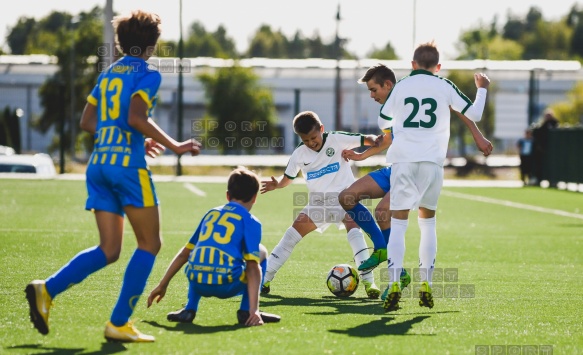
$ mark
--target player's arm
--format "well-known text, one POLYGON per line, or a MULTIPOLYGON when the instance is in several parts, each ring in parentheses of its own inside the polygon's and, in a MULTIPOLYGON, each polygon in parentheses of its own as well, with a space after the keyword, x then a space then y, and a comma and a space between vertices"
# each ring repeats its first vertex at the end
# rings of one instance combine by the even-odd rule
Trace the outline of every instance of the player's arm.
POLYGON ((168 267, 165 274, 159 283, 151 292, 147 300, 147 307, 151 306, 154 300, 158 303, 162 300, 165 295, 168 286, 170 282, 174 276, 185 264, 188 260, 191 250, 190 248, 184 247, 178 252, 168 267))
POLYGON ((192 155, 198 155, 200 152, 201 144, 195 140, 190 140, 182 142, 178 142, 165 133, 147 114, 148 110, 148 105, 140 95, 134 95, 131 100, 129 112, 128 124, 146 136, 153 139, 157 142, 170 149, 175 153, 179 155, 190 151, 192 155))
POLYGON ((280 178, 276 178, 273 176, 271 176, 271 180, 267 180, 261 181, 261 194, 277 189, 286 187, 292 183, 292 179, 288 178, 286 175, 282 175, 280 178))
POLYGON ((454 111, 456 114, 468 128, 471 132, 474 140, 478 149, 482 152, 484 156, 488 156, 492 153, 493 147, 492 143, 487 139, 485 138, 477 126, 476 123, 457 111, 454 111))
POLYGON ((353 150, 345 150, 342 152, 342 156, 346 161, 350 160, 359 161, 366 159, 371 156, 375 155, 387 149, 391 145, 392 141, 391 132, 382 134, 384 135, 375 136, 375 143, 369 148, 362 153, 356 152, 353 150))
POLYGON ((97 125, 97 107, 89 102, 85 106, 81 117, 80 124, 80 128, 89 133, 93 135, 96 133, 97 125))
POLYGON ((246 326, 262 325, 263 321, 259 313, 259 296, 261 277, 262 277, 260 268, 257 262, 250 260, 246 260, 246 266, 245 270, 247 277, 247 284, 249 299, 249 313, 250 315, 245 324, 246 326))
POLYGON ((475 122, 480 121, 483 113, 486 101, 487 93, 487 88, 489 87, 490 81, 486 75, 482 73, 475 73, 474 75, 475 83, 477 88, 477 92, 476 97, 472 105, 470 105, 461 113, 471 120, 475 122))

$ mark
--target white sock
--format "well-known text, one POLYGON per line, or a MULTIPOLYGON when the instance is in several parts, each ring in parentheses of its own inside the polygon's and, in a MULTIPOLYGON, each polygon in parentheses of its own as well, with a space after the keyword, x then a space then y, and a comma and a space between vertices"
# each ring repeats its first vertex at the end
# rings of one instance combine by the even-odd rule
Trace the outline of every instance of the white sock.
POLYGON ((418 224, 420 229, 421 235, 419 249, 419 266, 422 271, 426 271, 426 279, 423 278, 425 272, 421 272, 421 281, 428 281, 429 285, 432 286, 432 276, 434 269, 437 247, 436 221, 436 217, 431 218, 418 218, 418 224))
POLYGON ((400 279, 400 274, 403 267, 403 261, 405 253, 405 236, 408 225, 408 220, 403 220, 391 218, 391 234, 387 248, 389 284, 389 289, 394 281, 398 282, 400 279))
MULTIPOLYGON (((347 232, 347 239, 351 248, 353 252, 355 263, 357 266, 361 265, 364 261, 368 259, 370 255, 364 236, 360 228, 354 228, 347 232)), ((369 282, 374 283, 374 277, 373 273, 369 271, 359 272, 361 278, 369 282)))
POLYGON ((272 281, 278 271, 288 259, 297 243, 302 240, 302 237, 295 228, 289 227, 284 234, 282 238, 272 251, 267 260, 267 269, 264 282, 272 281))

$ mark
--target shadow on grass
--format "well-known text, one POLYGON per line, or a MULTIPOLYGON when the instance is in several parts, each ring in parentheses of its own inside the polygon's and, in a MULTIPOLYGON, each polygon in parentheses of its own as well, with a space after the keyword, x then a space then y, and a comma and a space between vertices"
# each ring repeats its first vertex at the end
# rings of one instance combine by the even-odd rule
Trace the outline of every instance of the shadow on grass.
POLYGON ((81 352, 85 349, 81 348, 57 348, 45 347, 41 345, 37 344, 23 344, 21 345, 6 347, 7 350, 13 350, 17 351, 20 350, 20 352, 16 352, 21 354, 24 349, 31 351, 35 350, 35 353, 42 354, 60 354, 69 355, 82 353, 81 352))
POLYGON ((32 351, 37 354, 43 354, 47 355, 50 354, 69 355, 82 354, 86 355, 109 354, 113 354, 121 352, 127 351, 127 349, 124 345, 120 343, 110 342, 104 342, 100 350, 86 353, 84 348, 59 348, 47 347, 37 344, 25 344, 11 347, 7 347, 6 350, 14 350, 18 353, 22 353, 22 350, 27 349, 26 353, 30 353, 32 351))
POLYGON ((177 323, 171 326, 161 324, 155 321, 143 321, 143 322, 151 325, 158 328, 173 332, 182 332, 185 334, 208 334, 219 333, 227 331, 235 331, 247 327, 237 324, 230 325, 208 326, 203 326, 195 324, 189 323, 177 323))
POLYGON ((332 333, 341 334, 363 338, 387 335, 396 335, 435 336, 435 334, 408 334, 414 324, 419 323, 431 316, 418 316, 408 320, 391 324, 391 322, 395 320, 395 317, 386 317, 353 327, 348 329, 340 330, 333 329, 329 330, 332 333))
POLYGON ((261 295, 261 308, 273 306, 286 306, 317 307, 319 311, 305 313, 316 315, 335 315, 340 313, 345 314, 384 314, 381 301, 366 299, 358 298, 342 298, 331 296, 325 296, 318 298, 292 297, 288 298, 277 295, 269 295, 261 295), (336 310, 322 310, 322 307, 332 307, 336 310))

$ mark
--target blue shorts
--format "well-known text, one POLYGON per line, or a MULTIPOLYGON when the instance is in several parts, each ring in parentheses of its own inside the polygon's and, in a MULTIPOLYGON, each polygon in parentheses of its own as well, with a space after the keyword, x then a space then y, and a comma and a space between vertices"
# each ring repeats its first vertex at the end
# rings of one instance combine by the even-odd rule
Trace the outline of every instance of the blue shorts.
POLYGON ((191 281, 191 285, 195 292, 199 295, 203 297, 215 297, 223 299, 234 297, 242 294, 247 291, 247 283, 244 283, 237 278, 237 279, 230 283, 224 284, 204 284, 191 281))
POLYGON ((146 169, 138 168, 131 168, 108 165, 96 164, 89 164, 86 173, 86 184, 88 193, 88 197, 86 203, 86 210, 93 210, 106 211, 124 216, 123 207, 129 205, 137 207, 147 207, 158 206, 159 202, 157 198, 150 171, 146 169))
POLYGON ((386 194, 390 191, 390 185, 391 167, 384 167, 379 169, 378 169, 368 174, 378 185, 386 194))

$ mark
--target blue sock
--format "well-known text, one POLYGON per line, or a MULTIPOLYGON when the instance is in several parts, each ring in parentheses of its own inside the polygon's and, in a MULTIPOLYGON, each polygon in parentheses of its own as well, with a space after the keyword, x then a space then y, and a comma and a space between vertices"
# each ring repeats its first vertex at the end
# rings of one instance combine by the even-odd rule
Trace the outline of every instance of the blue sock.
POLYGON ((363 205, 361 203, 357 203, 351 210, 347 210, 346 212, 371 239, 375 250, 380 249, 386 249, 387 245, 384 240, 383 234, 377 224, 369 210, 363 205))
POLYGON ((187 303, 184 309, 197 311, 198 309, 199 303, 201 299, 201 295, 197 294, 192 286, 194 282, 189 282, 188 297, 187 303))
POLYGON ((260 268, 262 273, 261 286, 262 286, 264 282, 264 278, 266 273, 267 267, 267 259, 266 259, 260 262, 260 268))
POLYGON ((113 310, 110 321, 114 326, 121 326, 128 322, 139 299, 145 288, 147 280, 153 267, 156 256, 144 250, 136 249, 128 264, 126 269, 120 294, 117 302, 113 310))
POLYGON ((46 280, 46 285, 47 291, 52 298, 63 292, 68 288, 83 281, 89 275, 99 270, 107 265, 107 260, 105 255, 99 246, 95 246, 95 247, 84 250, 80 252, 58 271, 46 280))
POLYGON ((389 241, 391 228, 387 228, 389 229, 382 230, 382 233, 387 246, 389 241))

